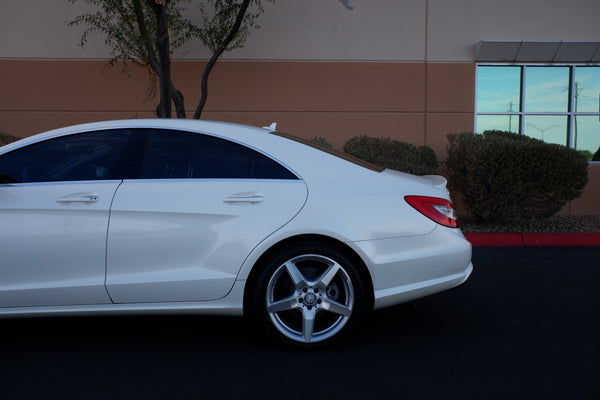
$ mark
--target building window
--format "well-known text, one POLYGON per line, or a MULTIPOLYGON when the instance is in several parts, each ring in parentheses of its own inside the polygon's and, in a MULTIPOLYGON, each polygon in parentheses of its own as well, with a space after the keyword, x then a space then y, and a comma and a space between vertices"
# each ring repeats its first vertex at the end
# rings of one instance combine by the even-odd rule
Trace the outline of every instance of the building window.
POLYGON ((529 65, 477 65, 476 132, 488 130, 503 130, 522 134, 548 142, 569 146, 579 151, 591 160, 593 155, 600 147, 600 66, 581 66, 569 65, 551 66, 529 65))

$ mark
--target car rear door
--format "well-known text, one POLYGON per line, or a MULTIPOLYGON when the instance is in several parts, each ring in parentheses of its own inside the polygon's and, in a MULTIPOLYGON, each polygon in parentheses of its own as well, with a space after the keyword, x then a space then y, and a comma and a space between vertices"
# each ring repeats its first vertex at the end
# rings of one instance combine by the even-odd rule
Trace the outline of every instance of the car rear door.
POLYGON ((117 192, 111 210, 107 258, 107 289, 116 303, 213 300, 225 296, 231 288, 244 259, 257 244, 294 217, 306 201, 307 191, 303 181, 272 159, 252 149, 227 140, 200 134, 157 130, 149 133, 139 180, 125 180, 117 192))

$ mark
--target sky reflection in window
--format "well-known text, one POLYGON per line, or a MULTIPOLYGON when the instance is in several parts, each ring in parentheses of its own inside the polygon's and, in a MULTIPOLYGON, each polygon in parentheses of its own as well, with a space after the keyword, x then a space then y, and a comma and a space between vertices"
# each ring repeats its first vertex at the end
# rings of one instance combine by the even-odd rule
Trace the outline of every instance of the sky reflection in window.
POLYGON ((568 112, 569 85, 569 67, 527 67, 526 72, 525 99, 525 112, 568 112))
POLYGON ((491 66, 483 66, 478 68, 478 76, 477 107, 479 112, 519 112, 520 86, 520 72, 521 68, 517 66, 503 66, 499 67, 491 66))

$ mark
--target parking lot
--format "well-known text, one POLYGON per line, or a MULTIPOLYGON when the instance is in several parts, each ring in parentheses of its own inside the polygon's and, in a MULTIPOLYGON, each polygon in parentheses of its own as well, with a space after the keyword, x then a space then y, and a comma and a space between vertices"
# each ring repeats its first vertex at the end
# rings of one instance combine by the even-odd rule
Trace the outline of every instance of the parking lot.
POLYGON ((414 302, 376 312, 347 338, 333 346, 316 351, 307 352, 272 343, 243 318, 178 316, 164 317, 115 317, 0 320, 0 399, 37 398, 111 399, 136 398, 235 398, 248 397, 297 399, 316 398, 490 399, 494 398, 599 399, 600 320, 599 316, 600 247, 479 247, 474 249, 473 262, 476 269, 467 284, 457 289, 414 302))

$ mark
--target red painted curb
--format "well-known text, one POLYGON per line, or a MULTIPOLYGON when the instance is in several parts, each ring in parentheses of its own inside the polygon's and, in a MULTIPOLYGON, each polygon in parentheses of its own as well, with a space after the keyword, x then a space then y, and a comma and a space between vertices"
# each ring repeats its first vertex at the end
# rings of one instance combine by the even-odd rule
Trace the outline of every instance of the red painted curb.
POLYGON ((600 246, 600 233, 464 233, 464 236, 470 241, 473 246, 600 246))
POLYGON ((521 233, 464 233, 464 235, 467 239, 474 246, 523 246, 523 241, 521 233))
POLYGON ((600 246, 600 233, 527 233, 523 235, 524 246, 559 246, 561 245, 566 246, 600 246))

